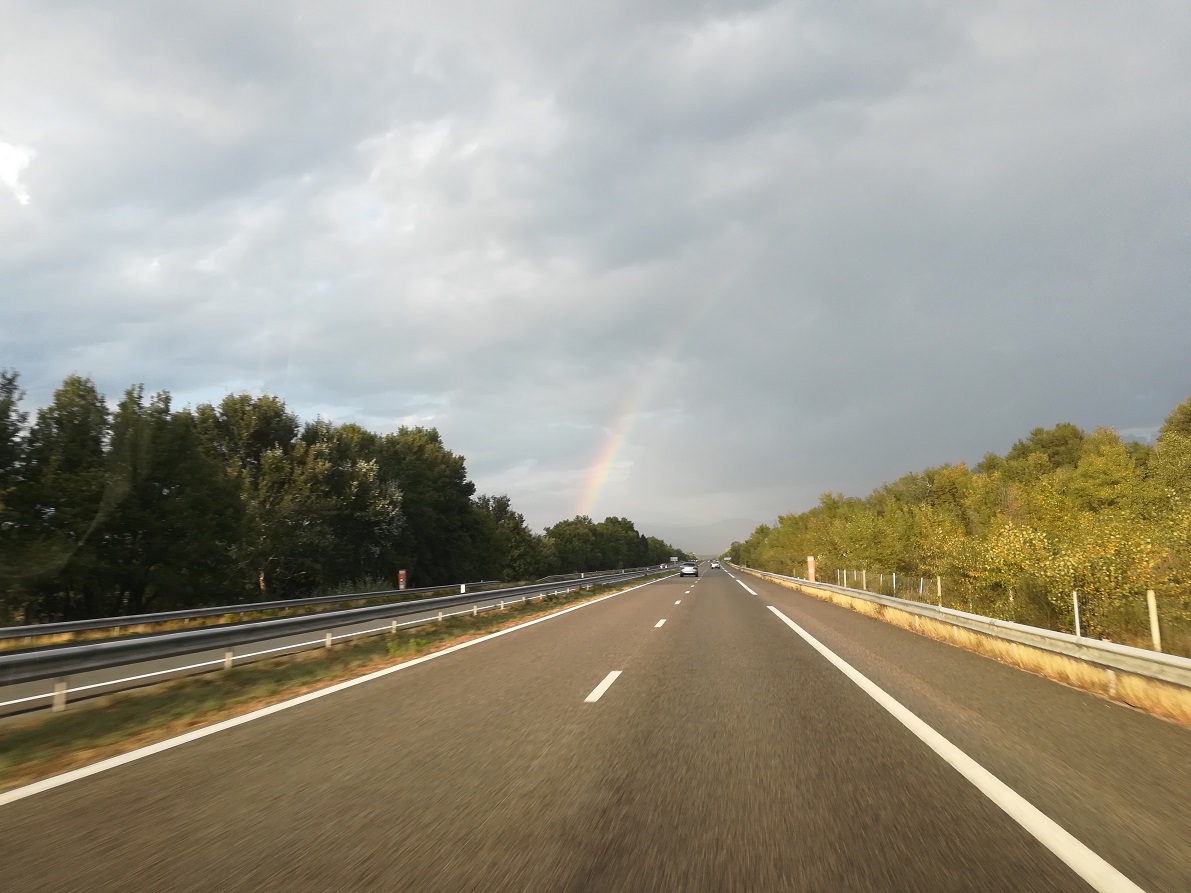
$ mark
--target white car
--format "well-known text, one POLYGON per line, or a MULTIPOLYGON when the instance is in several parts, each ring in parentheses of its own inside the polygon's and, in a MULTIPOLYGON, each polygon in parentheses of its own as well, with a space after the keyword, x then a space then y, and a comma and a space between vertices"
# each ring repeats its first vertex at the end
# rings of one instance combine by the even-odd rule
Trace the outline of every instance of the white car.
POLYGON ((713 559, 710 563, 710 567, 714 569, 716 568, 720 568, 720 565, 718 561, 714 560, 713 559))
POLYGON ((692 576, 699 577, 699 572, 698 563, 693 561, 685 561, 680 568, 680 576, 692 576))

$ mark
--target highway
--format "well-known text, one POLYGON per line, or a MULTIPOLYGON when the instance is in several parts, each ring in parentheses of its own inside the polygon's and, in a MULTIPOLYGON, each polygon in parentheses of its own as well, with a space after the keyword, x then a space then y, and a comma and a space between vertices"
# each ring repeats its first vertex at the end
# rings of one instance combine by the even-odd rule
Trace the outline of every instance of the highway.
POLYGON ((1191 731, 757 579, 717 570, 694 581, 672 577, 88 777, 0 805, 0 883, 6 891, 649 891, 1086 891, 1094 888, 1068 862, 1086 851, 1082 868, 1104 859, 1099 890, 1191 891, 1191 731), (1085 847, 1073 850, 1042 823, 1028 830, 855 681, 857 674, 872 684, 1085 847), (836 657, 834 662, 790 625, 794 624, 836 657))
MULTIPOLYGON (((225 648, 203 650, 76 673, 69 678, 69 701, 75 703, 119 691, 142 687, 182 676, 219 671, 224 668, 225 648)), ((274 657, 281 653, 323 647, 326 631, 337 641, 391 628, 391 619, 335 624, 329 611, 327 625, 316 633, 307 632, 262 639, 233 649, 235 665, 274 657)), ((48 711, 52 703, 54 679, 41 679, 34 681, 0 685, 0 725, 9 717, 19 717, 34 711, 48 711)), ((438 618, 441 609, 444 616, 491 610, 513 599, 508 589, 477 592, 463 604, 450 607, 441 606, 396 617, 398 628, 417 625, 438 618)), ((557 591, 564 591, 581 583, 573 581, 557 582, 557 591)))

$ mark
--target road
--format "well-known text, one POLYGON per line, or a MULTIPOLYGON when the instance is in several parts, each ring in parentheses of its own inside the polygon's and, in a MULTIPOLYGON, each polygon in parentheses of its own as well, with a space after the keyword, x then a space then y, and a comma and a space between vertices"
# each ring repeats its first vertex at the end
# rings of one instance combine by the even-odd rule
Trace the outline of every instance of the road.
POLYGON ((0 877, 10 891, 405 891, 911 891, 1088 891, 1089 885, 769 609, 780 611, 1147 892, 1191 890, 1191 812, 1186 801, 1191 731, 753 578, 712 571, 696 583, 671 578, 102 773, 0 807, 0 877))
MULTIPOLYGON (((225 653, 223 649, 210 649, 191 653, 78 673, 69 679, 69 701, 75 703, 119 691, 141 687, 177 677, 222 670, 225 653)), ((48 711, 52 702, 54 679, 0 686, 0 724, 8 717, 19 717, 34 711, 48 711)), ((276 656, 280 652, 288 652, 323 647, 324 632, 278 636, 235 648, 235 665, 276 656)), ((444 615, 490 610, 509 598, 507 593, 497 590, 493 595, 478 591, 468 604, 443 609, 444 615)), ((327 627, 336 640, 391 627, 389 620, 373 620, 327 627)), ((439 608, 396 617, 399 627, 415 625, 438 618, 439 608)), ((558 582, 559 592, 577 584, 572 581, 558 582)))

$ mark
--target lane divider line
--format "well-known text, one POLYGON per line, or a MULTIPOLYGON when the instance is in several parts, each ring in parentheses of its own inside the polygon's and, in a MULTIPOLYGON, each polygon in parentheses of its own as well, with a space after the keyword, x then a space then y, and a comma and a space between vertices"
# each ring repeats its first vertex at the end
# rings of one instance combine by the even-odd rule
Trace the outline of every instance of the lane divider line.
POLYGON ((595 703, 602 697, 622 673, 620 670, 610 671, 606 676, 585 699, 585 703, 595 703))
POLYGON ((654 628, 659 628, 663 626, 665 624, 666 620, 664 617, 663 619, 661 619, 656 623, 654 628))
POLYGON ((1099 893, 1145 893, 1142 889, 1084 844, 1014 791, 903 705, 833 652, 774 606, 767 606, 774 614, 917 737, 1099 893))
POLYGON ((632 592, 658 582, 654 580, 634 587, 605 595, 511 627, 345 681, 226 720, 61 774, 0 793, 0 807, 5 805, 180 746, 188 743, 354 687, 512 633, 632 592))
POLYGON ((681 603, 681 599, 674 601, 675 606, 676 605, 680 605, 681 603))
POLYGON ((750 594, 755 596, 758 594, 742 581, 738 579, 736 582, 740 585, 750 594))

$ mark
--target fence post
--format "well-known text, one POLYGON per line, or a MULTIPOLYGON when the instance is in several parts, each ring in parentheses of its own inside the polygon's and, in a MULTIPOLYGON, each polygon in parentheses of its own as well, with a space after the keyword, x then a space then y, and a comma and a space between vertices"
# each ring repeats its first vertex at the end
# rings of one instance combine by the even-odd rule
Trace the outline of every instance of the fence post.
POLYGON ((1079 607, 1078 592, 1073 589, 1073 604, 1075 628, 1075 635, 1078 637, 1082 637, 1079 607))
POLYGON ((1151 636, 1154 651, 1162 652, 1161 637, 1155 593, 1152 589, 1147 590, 1147 603, 1149 616, 1151 636))
POLYGON ((53 687, 53 694, 51 706, 51 712, 61 712, 65 710, 67 701, 68 677, 61 677, 54 680, 53 687))

